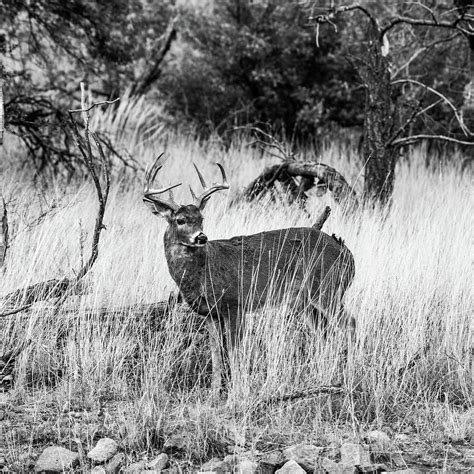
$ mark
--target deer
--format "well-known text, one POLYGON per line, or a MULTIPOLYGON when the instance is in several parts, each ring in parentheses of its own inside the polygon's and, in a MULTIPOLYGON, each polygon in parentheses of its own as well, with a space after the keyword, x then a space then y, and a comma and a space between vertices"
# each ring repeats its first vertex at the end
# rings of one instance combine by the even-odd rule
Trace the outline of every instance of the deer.
POLYGON ((168 225, 164 234, 164 250, 169 272, 179 289, 179 295, 191 309, 204 318, 209 332, 212 372, 211 391, 215 394, 221 392, 223 376, 223 353, 225 334, 228 340, 227 344, 231 351, 237 347, 245 322, 244 313, 262 308, 270 297, 273 305, 285 298, 295 300, 299 297, 310 314, 310 324, 314 327, 326 327, 331 318, 336 318, 338 326, 346 327, 352 335, 355 329, 354 320, 344 311, 343 296, 354 278, 355 268, 353 255, 342 241, 319 230, 320 226, 287 228, 233 237, 229 239, 209 240, 203 230, 203 212, 208 201, 213 194, 230 188, 224 168, 220 163, 216 163, 222 176, 222 182, 208 187, 198 167, 193 164, 204 191, 197 197, 190 186, 193 204, 181 205, 174 201, 172 190, 183 183, 160 188, 152 187, 158 173, 162 167, 161 154, 146 173, 143 200, 153 214, 166 219, 168 225), (273 291, 282 287, 284 291, 273 291))

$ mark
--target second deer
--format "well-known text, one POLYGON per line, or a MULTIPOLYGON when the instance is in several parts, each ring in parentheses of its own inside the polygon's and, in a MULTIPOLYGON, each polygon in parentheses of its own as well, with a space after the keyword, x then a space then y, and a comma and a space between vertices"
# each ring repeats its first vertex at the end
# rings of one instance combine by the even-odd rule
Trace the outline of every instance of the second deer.
POLYGON ((191 190, 195 203, 181 206, 173 200, 172 193, 167 199, 162 195, 181 184, 153 189, 152 184, 161 168, 160 155, 147 174, 143 200, 154 214, 165 218, 169 224, 164 235, 164 248, 170 274, 178 286, 181 296, 194 311, 205 318, 209 330, 213 373, 212 386, 213 393, 221 391, 223 371, 222 353, 224 332, 228 333, 230 348, 236 348, 244 323, 243 313, 261 308, 272 298, 272 304, 292 300, 292 306, 299 308, 310 314, 314 322, 323 326, 335 319, 349 331, 353 330, 353 323, 343 310, 342 299, 354 276, 355 269, 353 255, 342 242, 313 227, 288 228, 217 240, 209 240, 203 231, 203 211, 207 202, 214 192, 229 189, 224 169, 218 163, 222 176, 222 183, 207 187, 202 175, 195 165, 196 170, 204 191, 197 198, 191 190))

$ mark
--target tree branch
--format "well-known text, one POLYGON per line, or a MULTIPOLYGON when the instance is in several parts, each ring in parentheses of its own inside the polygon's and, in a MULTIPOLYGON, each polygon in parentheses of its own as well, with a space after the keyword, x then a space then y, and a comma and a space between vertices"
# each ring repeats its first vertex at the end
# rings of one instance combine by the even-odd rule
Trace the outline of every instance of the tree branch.
POLYGON ((416 135, 397 139, 391 142, 391 146, 402 146, 412 144, 420 140, 427 139, 437 140, 441 140, 463 145, 473 146, 474 142, 463 141, 458 139, 446 136, 441 135, 437 135, 419 134, 421 135, 416 135))
MULTIPOLYGON (((10 293, 1 299, 5 301, 14 302, 23 306, 17 311, 22 311, 35 302, 53 298, 63 297, 71 288, 76 289, 78 283, 91 269, 98 257, 98 250, 101 232, 105 227, 103 222, 110 186, 110 171, 100 143, 95 133, 89 129, 89 119, 88 112, 97 105, 113 103, 118 99, 95 104, 87 106, 85 98, 85 88, 81 82, 81 108, 69 110, 72 131, 76 144, 79 149, 84 162, 93 180, 99 204, 93 233, 90 257, 84 266, 79 270, 74 278, 55 279, 37 283, 10 293), (82 113, 84 121, 84 136, 81 135, 74 117, 74 113, 82 113), (100 169, 100 177, 94 165, 95 158, 91 143, 91 136, 94 142, 99 155, 100 169)), ((14 314, 15 310, 11 310, 6 314, 14 314)))
POLYGON ((452 110, 456 119, 464 134, 469 137, 474 135, 474 133, 464 124, 463 117, 459 114, 457 109, 455 105, 443 94, 437 90, 419 81, 412 79, 401 79, 392 82, 392 85, 402 84, 405 83, 414 84, 424 88, 430 92, 436 95, 446 103, 452 110))
POLYGON ((366 15, 373 24, 375 26, 378 28, 378 22, 375 16, 366 7, 359 4, 352 4, 352 5, 330 8, 327 9, 330 13, 311 16, 307 19, 310 21, 314 21, 316 24, 329 23, 334 25, 337 15, 350 11, 356 10, 360 11, 366 15))
POLYGON ((473 34, 473 32, 459 25, 464 20, 468 19, 465 12, 462 12, 457 18, 452 21, 440 21, 431 10, 431 20, 420 18, 416 18, 405 16, 398 16, 391 19, 388 24, 381 29, 381 37, 382 37, 395 26, 401 24, 409 24, 415 26, 440 27, 438 28, 456 29, 469 36, 473 34))
POLYGON ((151 86, 161 75, 161 66, 174 41, 177 37, 176 24, 178 17, 174 17, 170 21, 164 34, 161 40, 161 46, 158 51, 152 64, 149 68, 147 72, 144 73, 142 78, 132 87, 133 92, 138 95, 146 93, 151 86))

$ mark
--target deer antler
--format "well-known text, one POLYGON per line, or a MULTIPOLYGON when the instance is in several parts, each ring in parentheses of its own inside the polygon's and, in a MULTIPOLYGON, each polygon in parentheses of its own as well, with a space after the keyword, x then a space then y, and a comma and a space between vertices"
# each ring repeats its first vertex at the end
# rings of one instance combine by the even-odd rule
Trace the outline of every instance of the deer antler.
POLYGON ((224 168, 220 163, 215 163, 219 168, 221 172, 223 183, 217 183, 212 185, 208 188, 204 179, 196 164, 193 163, 194 166, 199 178, 200 182, 204 189, 203 193, 197 197, 196 196, 191 188, 190 189, 193 198, 196 206, 201 210, 203 210, 208 200, 212 194, 218 191, 223 190, 229 189, 229 186, 224 168))
POLYGON ((169 207, 175 211, 177 211, 180 206, 174 200, 171 190, 181 185, 183 183, 180 183, 163 188, 158 189, 154 189, 150 188, 150 187, 155 179, 158 172, 159 172, 163 165, 159 162, 162 157, 165 153, 161 153, 155 161, 150 169, 146 171, 145 178, 144 195, 144 199, 151 202, 155 202, 163 204, 169 207), (169 191, 169 199, 164 199, 156 196, 156 195, 165 193, 165 192, 169 191))

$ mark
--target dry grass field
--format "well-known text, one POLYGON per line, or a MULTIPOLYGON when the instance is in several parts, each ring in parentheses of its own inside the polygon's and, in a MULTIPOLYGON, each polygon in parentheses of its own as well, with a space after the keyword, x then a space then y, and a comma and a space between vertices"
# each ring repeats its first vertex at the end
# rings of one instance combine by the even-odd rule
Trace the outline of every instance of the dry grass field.
MULTIPOLYGON (((356 277, 346 296, 346 308, 357 320, 357 341, 342 358, 346 335, 338 333, 325 340, 309 330, 302 318, 291 316, 287 307, 267 305, 261 312, 251 314, 227 396, 219 402, 209 400, 210 358, 205 331, 199 318, 176 306, 164 322, 129 314, 103 315, 98 309, 138 305, 167 299, 176 288, 168 273, 162 242, 165 222, 152 215, 142 203, 142 175, 117 173, 113 179, 98 261, 84 280, 83 294, 70 298, 56 310, 52 302, 34 305, 28 312, 0 319, 0 353, 23 347, 15 362, 15 385, 4 397, 4 453, 11 469, 22 470, 50 443, 86 452, 101 435, 116 438, 130 461, 157 453, 171 435, 183 435, 187 446, 181 457, 182 466, 195 466, 213 456, 226 454, 229 446, 259 453, 300 442, 321 445, 344 439, 361 439, 369 429, 382 429, 394 438, 401 433, 411 437, 420 457, 446 469, 462 461, 458 448, 474 438, 472 359, 473 266, 472 175, 462 174, 452 159, 446 166, 425 168, 425 151, 417 149, 399 163, 391 212, 361 208, 349 214, 327 197, 313 197, 307 205, 311 218, 295 207, 269 202, 229 205, 231 197, 274 159, 264 157, 243 138, 225 152, 217 141, 199 142, 189 135, 166 132, 153 120, 159 112, 139 101, 124 100, 115 119, 109 112, 97 112, 93 127, 108 132, 119 147, 126 147, 134 158, 144 166, 164 149, 167 159, 159 184, 184 182, 174 195, 179 202, 190 202, 187 184, 200 188, 191 164, 194 160, 206 175, 218 180, 218 170, 212 162, 221 161, 228 173, 232 191, 214 196, 205 211, 205 232, 212 239, 293 226, 309 226, 327 203, 334 210, 322 230, 342 237, 356 258, 356 277), (319 386, 341 384, 341 393, 313 394, 319 386), (272 396, 304 392, 293 400, 268 402, 272 396)), ((28 171, 14 165, 19 152, 12 137, 7 135, 1 163, 1 188, 8 205, 12 240, 0 283, 0 295, 37 281, 72 275, 88 256, 97 200, 89 182, 66 182, 59 177, 46 188, 28 171), (36 218, 52 207, 41 220, 36 218)), ((340 170, 357 189, 361 189, 360 163, 355 151, 343 149, 336 143, 324 149, 320 160, 340 170)))

